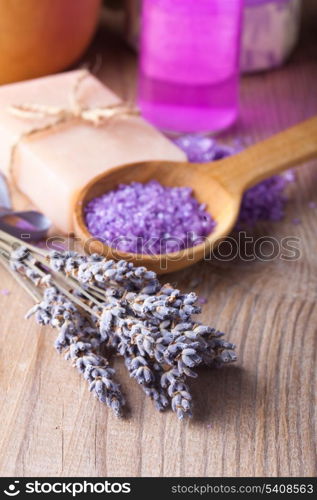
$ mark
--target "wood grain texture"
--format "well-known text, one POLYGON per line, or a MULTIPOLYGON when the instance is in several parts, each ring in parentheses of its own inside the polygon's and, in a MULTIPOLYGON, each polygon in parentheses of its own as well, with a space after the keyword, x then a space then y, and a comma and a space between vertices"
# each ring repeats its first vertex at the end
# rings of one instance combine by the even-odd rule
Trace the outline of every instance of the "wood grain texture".
MULTIPOLYGON (((0 290, 9 289, 10 295, 0 295, 0 474, 23 476, 160 476, 311 476, 317 473, 315 396, 316 392, 317 259, 316 253, 317 209, 309 207, 309 202, 317 200, 317 163, 313 162, 300 169, 296 184, 290 186, 287 213, 284 222, 260 224, 248 234, 255 236, 270 235, 278 240, 291 235, 299 239, 300 258, 291 262, 277 257, 269 262, 235 260, 228 263, 214 259, 170 276, 169 280, 188 291, 195 276, 199 281, 196 291, 209 300, 204 307, 203 320, 229 333, 228 337, 238 345, 239 362, 234 366, 216 371, 201 370, 199 379, 192 384, 195 402, 195 419, 181 424, 171 413, 159 414, 133 381, 128 378, 120 360, 116 362, 123 388, 128 397, 130 411, 126 419, 118 420, 88 394, 86 385, 74 370, 53 349, 54 330, 37 327, 31 319, 27 322, 22 319, 31 302, 4 271, 0 270, 0 290), (293 217, 299 217, 301 224, 292 224, 293 217)), ((239 122, 226 138, 238 135, 248 142, 253 142, 317 113, 316 81, 317 77, 316 2, 306 2, 305 27, 300 45, 290 62, 280 70, 244 78, 242 85, 242 113, 239 122)), ((94 62, 96 53, 104 55, 100 77, 124 98, 133 97, 136 68, 134 55, 113 36, 101 30, 87 57, 94 62)), ((28 202, 17 197, 17 205, 22 206, 28 202)))

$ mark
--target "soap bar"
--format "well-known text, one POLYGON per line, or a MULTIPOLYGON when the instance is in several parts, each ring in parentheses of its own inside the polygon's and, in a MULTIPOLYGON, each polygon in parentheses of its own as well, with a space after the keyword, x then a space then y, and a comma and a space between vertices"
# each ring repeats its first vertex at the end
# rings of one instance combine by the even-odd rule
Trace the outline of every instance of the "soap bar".
MULTIPOLYGON (((13 168, 16 185, 44 214, 48 216, 57 228, 65 233, 73 230, 72 214, 75 197, 79 190, 92 178, 108 169, 123 164, 151 160, 161 160, 182 161, 186 159, 185 154, 165 137, 139 116, 116 116, 99 127, 78 121, 72 121, 49 130, 21 139, 22 134, 26 134, 32 129, 38 129, 55 121, 55 117, 40 117, 29 119, 14 116, 9 113, 9 106, 31 104, 62 107, 69 109, 74 86, 80 75, 80 71, 69 72, 33 80, 7 85, 0 87, 0 168, 5 175, 10 175, 13 168), (10 158, 14 144, 17 144, 12 165, 10 171, 10 158)), ((103 107, 119 103, 120 99, 92 75, 88 75, 81 83, 79 90, 80 99, 84 106, 90 108, 103 107)))

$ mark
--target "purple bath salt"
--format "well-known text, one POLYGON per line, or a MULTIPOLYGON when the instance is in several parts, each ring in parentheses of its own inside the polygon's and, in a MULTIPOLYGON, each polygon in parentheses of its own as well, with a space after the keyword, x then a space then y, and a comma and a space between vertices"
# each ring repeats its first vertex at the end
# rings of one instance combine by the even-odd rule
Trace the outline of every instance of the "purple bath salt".
POLYGON ((194 246, 200 243, 211 233, 215 226, 215 222, 208 213, 205 205, 201 204, 195 199, 191 187, 164 187, 158 182, 153 180, 143 184, 134 181, 128 185, 119 185, 117 189, 107 193, 90 201, 85 208, 85 219, 89 232, 95 237, 112 247, 127 252, 149 254, 159 254, 173 252, 194 246))
POLYGON ((184 135, 174 140, 174 143, 185 152, 190 162, 197 162, 199 163, 215 161, 226 157, 238 152, 238 147, 234 148, 226 145, 219 144, 215 139, 208 137, 197 135, 184 135))
POLYGON ((297 217, 296 217, 292 219, 292 223, 295 225, 297 225, 301 223, 301 219, 297 217))
POLYGON ((289 176, 274 176, 261 182, 249 190, 244 194, 238 221, 238 227, 244 225, 253 226, 259 221, 277 221, 282 220, 285 214, 285 206, 287 199, 284 193, 286 187, 291 181, 289 176))

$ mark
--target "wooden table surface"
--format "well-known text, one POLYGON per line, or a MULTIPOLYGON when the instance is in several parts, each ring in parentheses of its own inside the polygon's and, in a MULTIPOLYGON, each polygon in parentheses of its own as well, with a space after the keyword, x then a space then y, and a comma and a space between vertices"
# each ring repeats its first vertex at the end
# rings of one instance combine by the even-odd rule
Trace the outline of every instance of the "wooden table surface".
MULTIPOLYGON (((0 289, 9 289, 10 295, 0 295, 0 474, 22 476, 308 476, 317 474, 315 395, 316 391, 317 267, 316 247, 317 211, 310 202, 317 201, 317 161, 297 169, 297 181, 288 189, 289 200, 286 217, 282 222, 261 224, 247 233, 255 238, 270 235, 280 243, 283 237, 297 237, 300 259, 288 261, 279 256, 266 262, 260 260, 224 262, 212 259, 168 278, 184 290, 190 290, 190 280, 198 278, 199 283, 195 290, 209 300, 204 307, 203 320, 228 333, 229 339, 237 344, 239 359, 235 365, 221 370, 202 370, 198 380, 192 384, 195 403, 195 417, 190 421, 179 423, 172 413, 158 413, 136 384, 128 378, 120 361, 116 362, 121 382, 129 402, 129 416, 120 421, 88 394, 86 384, 77 373, 53 348, 54 330, 37 327, 33 320, 25 321, 23 317, 32 302, 4 271, 0 270, 0 289), (301 221, 294 225, 295 217, 301 221)), ((317 113, 317 10, 316 2, 307 0, 303 35, 297 50, 289 63, 280 70, 244 78, 242 84, 242 114, 231 136, 255 141, 317 113)), ((102 53, 101 79, 125 99, 135 95, 136 56, 115 36, 101 30, 86 57, 92 63, 102 53)))

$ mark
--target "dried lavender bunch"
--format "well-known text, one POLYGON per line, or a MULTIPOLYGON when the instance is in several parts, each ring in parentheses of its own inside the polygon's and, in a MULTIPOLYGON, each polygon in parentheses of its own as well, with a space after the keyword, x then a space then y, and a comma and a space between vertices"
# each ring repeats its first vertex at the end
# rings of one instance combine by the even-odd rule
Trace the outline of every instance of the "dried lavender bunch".
POLYGON ((108 261, 98 255, 83 256, 73 252, 54 252, 38 255, 32 247, 20 247, 9 255, 11 268, 39 288, 44 290, 44 299, 34 310, 38 320, 60 329, 56 345, 59 350, 66 348, 68 355, 89 382, 92 389, 100 399, 119 413, 123 402, 119 387, 113 380, 114 373, 108 366, 108 361, 101 357, 100 350, 104 347, 110 348, 122 356, 131 377, 137 381, 160 411, 170 406, 180 419, 192 414, 191 397, 186 378, 197 377, 196 368, 200 365, 218 365, 235 361, 234 345, 224 340, 222 333, 192 318, 201 311, 197 304, 197 296, 193 293, 184 294, 169 285, 161 286, 155 273, 143 267, 136 267, 125 261, 108 261))
MULTIPOLYGON (((64 265, 64 272, 71 270, 72 276, 83 284, 88 284, 104 288, 107 298, 100 306, 98 317, 98 324, 102 338, 118 351, 125 359, 125 363, 131 376, 142 386, 146 394, 150 396, 161 410, 168 406, 169 402, 180 418, 191 414, 191 398, 185 382, 187 377, 196 377, 196 373, 193 369, 202 364, 213 365, 235 361, 234 345, 221 339, 223 334, 192 319, 192 315, 198 314, 202 310, 196 305, 197 297, 195 293, 184 294, 168 285, 160 286, 155 273, 147 272, 145 268, 136 268, 130 262, 105 261, 100 255, 77 260, 75 265, 71 258, 71 266, 64 265), (109 288, 109 279, 111 284, 117 283, 117 288, 109 288), (129 276, 134 280, 128 281, 129 276)), ((56 252, 52 258, 63 262, 56 252)))

